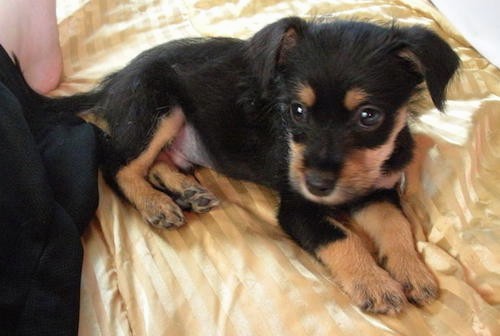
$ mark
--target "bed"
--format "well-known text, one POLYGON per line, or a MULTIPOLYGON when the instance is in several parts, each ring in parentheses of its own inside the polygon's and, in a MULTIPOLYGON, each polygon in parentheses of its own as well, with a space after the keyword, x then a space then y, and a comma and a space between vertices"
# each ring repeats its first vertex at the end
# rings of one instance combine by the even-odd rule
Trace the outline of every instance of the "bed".
POLYGON ((403 192, 404 205, 418 241, 417 248, 439 280, 442 295, 435 303, 421 308, 410 306, 402 315, 393 317, 364 314, 350 302, 319 263, 290 240, 277 225, 274 214, 278 199, 273 192, 255 184, 233 180, 207 169, 199 171, 197 178, 221 200, 221 205, 209 213, 201 215, 188 213, 186 226, 176 230, 160 230, 149 227, 134 209, 122 202, 100 178, 99 185, 99 209, 82 238, 84 253, 82 274, 79 335, 421 335, 500 335, 500 71, 477 52, 429 2, 413 0, 324 1, 320 0, 259 1, 237 0, 72 0, 58 2, 58 16, 64 64, 63 82, 53 94, 62 95, 89 89, 105 75, 122 66, 141 51, 165 41, 184 37, 221 35, 246 38, 266 24, 287 15, 357 18, 386 22, 396 19, 402 24, 421 24, 434 30, 448 41, 461 58, 463 66, 448 92, 448 107, 445 115, 431 108, 413 124, 418 139, 417 160, 406 172, 403 192))

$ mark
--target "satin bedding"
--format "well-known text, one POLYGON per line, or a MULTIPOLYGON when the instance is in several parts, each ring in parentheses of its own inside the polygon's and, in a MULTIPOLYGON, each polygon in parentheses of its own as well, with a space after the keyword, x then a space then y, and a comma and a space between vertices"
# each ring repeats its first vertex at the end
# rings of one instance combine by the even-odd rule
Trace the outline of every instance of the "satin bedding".
POLYGON ((95 218, 83 236, 84 256, 82 279, 79 335, 500 335, 500 71, 474 50, 435 8, 426 1, 353 1, 293 0, 289 1, 155 0, 73 0, 58 2, 58 14, 65 73, 63 83, 53 94, 67 94, 88 89, 106 74, 121 67, 142 50, 172 39, 197 36, 230 36, 246 38, 268 23, 287 15, 357 18, 386 22, 396 19, 401 24, 421 24, 433 29, 450 43, 462 60, 461 70, 448 92, 447 114, 441 114, 431 107, 413 123, 418 136, 417 160, 406 172, 403 193, 405 209, 411 220, 418 240, 417 247, 439 280, 442 292, 438 301, 423 308, 411 307, 398 317, 366 315, 359 311, 333 282, 325 269, 310 256, 295 245, 279 228, 274 217, 277 199, 271 191, 254 184, 232 180, 206 169, 196 175, 202 183, 220 198, 221 206, 207 214, 187 214, 188 223, 179 230, 156 230, 145 224, 135 210, 121 202, 101 180, 99 207, 95 218))

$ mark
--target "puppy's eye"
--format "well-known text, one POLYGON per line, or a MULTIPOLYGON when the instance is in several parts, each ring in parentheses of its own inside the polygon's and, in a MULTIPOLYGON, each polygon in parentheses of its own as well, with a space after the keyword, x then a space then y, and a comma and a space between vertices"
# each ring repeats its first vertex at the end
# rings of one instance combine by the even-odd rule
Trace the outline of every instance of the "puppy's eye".
POLYGON ((307 109, 301 104, 297 102, 293 102, 290 106, 290 111, 292 119, 297 123, 303 123, 306 121, 307 117, 307 109))
POLYGON ((366 129, 370 129, 371 130, 376 128, 381 125, 384 119, 384 114, 381 110, 374 106, 370 105, 366 105, 360 107, 357 114, 358 118, 358 122, 360 126, 366 129))

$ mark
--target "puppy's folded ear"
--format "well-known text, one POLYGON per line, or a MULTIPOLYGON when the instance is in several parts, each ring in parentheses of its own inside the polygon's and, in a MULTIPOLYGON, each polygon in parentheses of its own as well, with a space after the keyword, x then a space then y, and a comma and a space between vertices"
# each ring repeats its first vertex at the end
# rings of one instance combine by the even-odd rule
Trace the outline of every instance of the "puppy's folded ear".
POLYGON ((293 49, 304 35, 307 25, 303 19, 296 17, 288 17, 275 22, 265 27, 259 31, 248 41, 247 50, 247 56, 252 64, 254 73, 261 83, 263 89, 265 89, 274 75, 277 66, 285 63, 288 52, 293 49))
POLYGON ((446 42, 435 33, 423 27, 417 26, 403 29, 403 38, 407 47, 398 55, 414 63, 414 68, 424 76, 430 95, 435 106, 442 111, 444 106, 446 87, 456 71, 459 67, 460 61, 457 55, 446 42))

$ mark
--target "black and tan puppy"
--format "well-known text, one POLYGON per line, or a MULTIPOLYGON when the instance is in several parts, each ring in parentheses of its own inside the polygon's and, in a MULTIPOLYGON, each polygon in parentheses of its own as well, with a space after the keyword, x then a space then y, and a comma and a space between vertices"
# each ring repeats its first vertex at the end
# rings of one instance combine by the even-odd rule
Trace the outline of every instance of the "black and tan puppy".
POLYGON ((299 245, 314 255, 330 269, 336 281, 358 306, 369 312, 394 313, 401 311, 407 301, 420 305, 430 302, 438 296, 438 284, 417 254, 409 222, 402 213, 395 187, 412 156, 413 142, 407 122, 413 111, 412 103, 425 85, 438 109, 443 109, 445 88, 458 67, 458 58, 448 45, 435 34, 421 27, 382 26, 354 21, 308 22, 296 17, 282 19, 265 27, 248 40, 224 38, 188 39, 170 42, 142 53, 124 68, 106 79, 95 92, 81 96, 44 101, 48 108, 59 110, 75 110, 77 106, 92 104, 93 118, 107 134, 103 141, 104 156, 102 170, 107 181, 138 210, 149 224, 159 227, 179 226, 185 222, 181 209, 203 212, 218 204, 216 198, 185 173, 196 166, 209 167, 235 178, 256 182, 277 190, 281 197, 278 215, 279 224, 299 245), (357 234, 360 229, 374 242, 377 252, 374 258, 357 234), (342 223, 335 218, 338 213, 344 214, 342 223))

